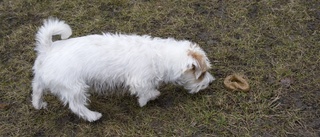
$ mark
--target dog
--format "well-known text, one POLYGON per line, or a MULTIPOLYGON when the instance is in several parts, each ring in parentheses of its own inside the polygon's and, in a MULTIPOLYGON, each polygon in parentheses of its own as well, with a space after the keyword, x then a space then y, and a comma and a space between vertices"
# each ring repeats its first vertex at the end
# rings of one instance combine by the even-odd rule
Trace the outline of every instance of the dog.
POLYGON ((89 110, 86 106, 88 105, 89 89, 93 89, 107 93, 112 92, 119 87, 127 90, 132 95, 137 96, 139 105, 142 107, 146 105, 148 101, 156 99, 161 93, 156 89, 163 83, 171 83, 182 86, 191 93, 196 93, 200 90, 204 89, 216 79, 207 71, 211 68, 210 62, 205 53, 198 44, 185 40, 177 40, 170 38, 165 39, 146 35, 135 35, 103 33, 100 35, 90 35, 74 38, 69 38, 72 33, 70 26, 63 21, 52 17, 45 20, 43 24, 39 29, 36 35, 36 45, 35 49, 37 56, 33 68, 34 77, 32 83, 32 104, 35 109, 47 108, 47 104, 43 99, 43 94, 49 91, 60 99, 64 105, 68 105, 70 110, 77 115, 85 120, 92 122, 101 118, 101 113, 89 110), (60 35, 62 39, 53 42, 52 37, 55 35, 60 35))

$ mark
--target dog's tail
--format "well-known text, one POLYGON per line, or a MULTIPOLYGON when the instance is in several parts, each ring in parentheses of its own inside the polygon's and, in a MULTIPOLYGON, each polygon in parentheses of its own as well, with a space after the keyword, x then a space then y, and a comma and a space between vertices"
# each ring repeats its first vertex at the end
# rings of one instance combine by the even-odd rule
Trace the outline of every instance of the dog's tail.
POLYGON ((39 53, 43 53, 47 51, 51 46, 53 41, 52 40, 52 36, 55 35, 61 35, 61 39, 66 39, 70 37, 72 33, 70 26, 63 21, 56 18, 50 17, 46 20, 45 20, 43 25, 38 31, 36 35, 36 46, 35 50, 39 53))

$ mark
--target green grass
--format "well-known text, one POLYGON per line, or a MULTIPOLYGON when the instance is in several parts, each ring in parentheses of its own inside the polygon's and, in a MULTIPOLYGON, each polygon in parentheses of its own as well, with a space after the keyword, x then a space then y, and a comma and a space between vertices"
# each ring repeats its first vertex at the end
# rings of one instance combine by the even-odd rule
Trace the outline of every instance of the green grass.
POLYGON ((212 0, 152 1, 100 0, 92 1, 86 0, 62 1, 16 0, 5 0, 0 2, 0 103, 10 105, 5 108, 0 108, 0 136, 171 136, 320 136, 320 43, 320 2, 316 0, 261 0, 226 1, 212 0), (45 98, 49 104, 48 109, 37 111, 32 107, 30 99, 33 62, 36 56, 34 50, 35 34, 42 21, 50 16, 54 16, 66 21, 73 29, 73 37, 104 32, 115 32, 145 34, 160 37, 173 37, 179 39, 187 39, 198 43, 207 53, 213 65, 211 72, 217 79, 212 86, 197 94, 191 95, 180 87, 169 85, 161 87, 162 95, 156 100, 149 103, 146 107, 140 108, 137 103, 136 98, 132 96, 99 96, 95 94, 91 96, 90 108, 103 114, 102 120, 92 123, 86 122, 76 116, 60 103, 56 97, 47 94, 45 98), (223 86, 223 79, 233 73, 240 73, 248 77, 251 89, 248 93, 227 91, 223 86))

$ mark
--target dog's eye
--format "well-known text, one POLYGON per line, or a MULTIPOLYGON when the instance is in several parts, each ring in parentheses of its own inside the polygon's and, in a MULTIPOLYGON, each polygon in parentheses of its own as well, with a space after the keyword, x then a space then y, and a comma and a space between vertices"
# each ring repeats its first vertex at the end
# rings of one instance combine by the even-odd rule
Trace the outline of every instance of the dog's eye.
POLYGON ((193 64, 192 65, 192 70, 195 71, 196 66, 193 64))
POLYGON ((204 77, 206 73, 207 72, 204 72, 199 76, 198 80, 202 80, 204 77))

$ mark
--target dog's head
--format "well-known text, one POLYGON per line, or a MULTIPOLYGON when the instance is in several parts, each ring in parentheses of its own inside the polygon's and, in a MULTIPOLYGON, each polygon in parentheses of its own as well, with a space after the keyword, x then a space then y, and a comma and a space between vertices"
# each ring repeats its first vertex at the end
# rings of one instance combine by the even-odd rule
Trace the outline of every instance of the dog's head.
POLYGON ((196 93, 200 90, 207 88, 215 79, 208 71, 210 69, 211 65, 208 58, 206 57, 205 52, 197 45, 195 44, 191 46, 191 48, 187 51, 187 55, 189 59, 189 60, 187 64, 186 69, 182 74, 177 82, 180 85, 184 86, 185 89, 189 90, 189 93, 196 93))

